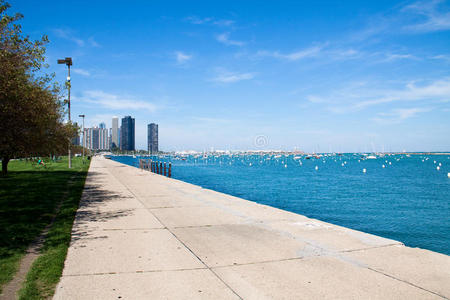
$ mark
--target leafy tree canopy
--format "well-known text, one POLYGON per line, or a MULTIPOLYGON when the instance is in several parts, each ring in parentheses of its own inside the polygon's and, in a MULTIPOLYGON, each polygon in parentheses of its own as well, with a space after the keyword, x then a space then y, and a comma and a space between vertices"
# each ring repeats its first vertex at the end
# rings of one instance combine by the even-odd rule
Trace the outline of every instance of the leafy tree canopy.
POLYGON ((70 124, 64 124, 63 119, 64 111, 59 86, 53 82, 53 75, 45 74, 42 70, 47 67, 45 63, 45 46, 48 42, 48 38, 44 35, 41 39, 34 41, 22 33, 22 29, 18 22, 24 17, 20 14, 8 15, 7 10, 11 7, 8 3, 0 0, 0 133, 0 158, 2 162, 2 173, 6 174, 8 161, 13 158, 20 157, 41 156, 62 153, 66 150, 69 138, 74 136, 75 128, 70 124))

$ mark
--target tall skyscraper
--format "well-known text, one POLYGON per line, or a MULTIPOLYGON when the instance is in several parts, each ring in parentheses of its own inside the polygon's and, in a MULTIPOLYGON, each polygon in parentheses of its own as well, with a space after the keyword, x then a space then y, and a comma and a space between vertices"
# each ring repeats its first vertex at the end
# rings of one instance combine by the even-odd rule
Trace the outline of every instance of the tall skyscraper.
POLYGON ((154 154, 158 153, 158 124, 152 123, 150 124, 148 124, 148 150, 150 154, 154 154))
POLYGON ((122 118, 121 131, 121 150, 135 151, 135 119, 130 116, 126 116, 122 118))
MULTIPOLYGON (((75 137, 72 138, 72 144, 77 146, 80 145, 80 138, 79 133, 77 130, 75 137)), ((77 122, 76 122, 73 124, 77 127, 78 126, 77 122)))
POLYGON ((85 139, 85 143, 84 147, 88 149, 95 150, 109 150, 110 148, 110 140, 108 132, 108 129, 104 128, 95 127, 91 128, 85 128, 84 133, 85 139))
POLYGON ((111 144, 111 148, 119 148, 120 144, 119 143, 119 132, 118 121, 118 117, 113 117, 112 120, 112 132, 111 137, 112 135, 111 144))

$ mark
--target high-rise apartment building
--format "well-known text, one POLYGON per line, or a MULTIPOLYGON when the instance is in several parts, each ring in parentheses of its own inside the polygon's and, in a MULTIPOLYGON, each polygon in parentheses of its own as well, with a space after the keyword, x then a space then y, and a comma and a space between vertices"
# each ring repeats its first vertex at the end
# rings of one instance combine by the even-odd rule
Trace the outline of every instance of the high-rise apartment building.
POLYGON ((135 119, 130 116, 126 116, 120 121, 122 121, 121 128, 121 136, 120 149, 123 150, 134 151, 135 149, 135 119))
POLYGON ((110 139, 108 131, 108 129, 104 128, 95 127, 91 128, 85 128, 84 133, 85 139, 85 143, 84 147, 88 149, 95 150, 109 150, 110 148, 110 139))
POLYGON ((150 154, 154 154, 158 153, 158 124, 152 123, 150 124, 148 124, 148 151, 150 154))
POLYGON ((111 143, 111 148, 119 148, 120 144, 119 143, 119 130, 118 121, 118 117, 113 117, 112 120, 112 124, 111 143))
MULTIPOLYGON (((77 131, 75 136, 72 139, 72 144, 76 146, 79 146, 80 144, 80 139, 79 132, 77 131)), ((79 125, 75 122, 74 125, 76 127, 79 125)))

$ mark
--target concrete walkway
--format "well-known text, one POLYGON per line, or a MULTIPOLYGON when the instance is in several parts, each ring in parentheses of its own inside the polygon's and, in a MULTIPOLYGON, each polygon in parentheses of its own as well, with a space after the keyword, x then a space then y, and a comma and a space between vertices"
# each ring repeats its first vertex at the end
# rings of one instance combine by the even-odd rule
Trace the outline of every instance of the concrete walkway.
POLYGON ((348 229, 220 193, 144 171, 96 156, 91 164, 82 201, 73 229, 72 239, 61 280, 57 287, 55 299, 294 299, 434 299, 450 298, 450 257, 422 249, 405 247, 399 242, 348 229))

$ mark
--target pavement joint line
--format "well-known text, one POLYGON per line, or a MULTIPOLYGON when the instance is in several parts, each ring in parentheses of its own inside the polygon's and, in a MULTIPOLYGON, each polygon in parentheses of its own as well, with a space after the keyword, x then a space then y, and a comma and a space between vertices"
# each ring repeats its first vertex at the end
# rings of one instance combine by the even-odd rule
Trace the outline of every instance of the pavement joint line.
POLYGON ((402 243, 393 243, 391 244, 383 245, 370 247, 364 248, 355 249, 345 250, 338 251, 338 252, 345 253, 356 252, 360 251, 364 251, 373 249, 377 249, 382 248, 396 246, 404 246, 404 244, 402 243))
POLYGON ((113 228, 107 229, 93 230, 96 231, 141 231, 158 230, 163 230, 168 229, 165 227, 161 227, 163 228, 129 228, 125 229, 113 228))
POLYGON ((63 277, 71 277, 92 276, 112 275, 131 274, 140 274, 151 273, 172 272, 181 272, 185 271, 202 270, 206 270, 209 268, 205 267, 200 267, 196 268, 191 268, 177 269, 173 269, 145 270, 140 270, 125 272, 101 272, 93 273, 75 274, 71 274, 63 275, 63 277))
POLYGON ((187 208, 202 207, 209 206, 207 205, 184 205, 186 206, 181 205, 179 206, 172 206, 156 207, 145 207, 146 209, 150 209, 150 210, 154 209, 158 209, 175 208, 187 208))
POLYGON ((234 263, 231 265, 226 265, 211 267, 212 269, 216 269, 234 267, 251 265, 264 264, 276 262, 290 261, 297 260, 306 260, 309 258, 321 256, 322 255, 316 255, 318 256, 300 257, 296 257, 281 259, 270 260, 264 261, 255 262, 245 263, 234 263))
MULTIPOLYGON (((229 285, 212 269, 196 254, 177 236, 168 228, 167 230, 173 235, 176 240, 177 240, 190 252, 209 270, 220 280, 226 287, 240 299, 243 300, 243 297, 242 297, 229 285)), ((120 181, 113 173, 109 173, 111 174, 125 187, 126 187, 131 194, 133 194, 136 199, 143 204, 139 196, 138 196, 131 191, 125 183, 120 182, 120 181)), ((167 227, 157 216, 152 213, 150 209, 149 210, 149 211, 162 225, 167 227)))
POLYGON ((415 284, 402 279, 400 279, 394 276, 372 268, 371 267, 367 267, 367 269, 383 275, 390 278, 404 283, 412 286, 419 289, 433 294, 444 299, 450 299, 446 297, 442 295, 441 295, 436 292, 429 290, 415 284))

